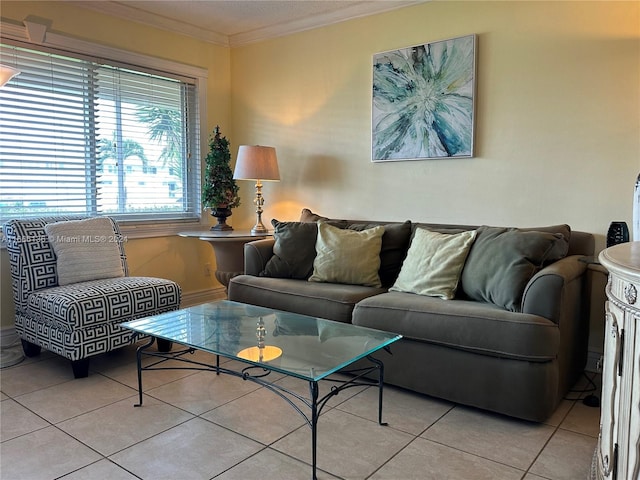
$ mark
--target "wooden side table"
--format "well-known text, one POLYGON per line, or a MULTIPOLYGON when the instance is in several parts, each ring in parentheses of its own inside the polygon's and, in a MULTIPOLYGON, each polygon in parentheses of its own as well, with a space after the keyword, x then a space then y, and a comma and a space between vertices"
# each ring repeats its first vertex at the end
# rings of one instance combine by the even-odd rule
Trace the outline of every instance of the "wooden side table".
POLYGON ((215 274, 216 279, 227 288, 229 283, 230 279, 244 272, 244 245, 249 242, 266 238, 272 236, 271 232, 264 234, 253 234, 248 230, 215 231, 207 230, 200 230, 198 231, 189 231, 179 232, 178 236, 192 238, 197 238, 201 240, 206 241, 212 246, 216 259, 217 268, 215 274))

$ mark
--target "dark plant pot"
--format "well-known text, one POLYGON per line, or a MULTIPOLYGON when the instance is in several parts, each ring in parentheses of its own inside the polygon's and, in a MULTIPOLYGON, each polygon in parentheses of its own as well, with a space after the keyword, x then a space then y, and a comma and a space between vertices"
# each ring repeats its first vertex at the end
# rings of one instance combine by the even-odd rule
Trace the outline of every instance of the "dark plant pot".
POLYGON ((213 231, 229 231, 234 229, 230 225, 226 224, 226 219, 233 214, 232 213, 231 209, 227 207, 219 207, 211 209, 211 215, 216 218, 218 222, 217 225, 212 226, 211 229, 213 231))

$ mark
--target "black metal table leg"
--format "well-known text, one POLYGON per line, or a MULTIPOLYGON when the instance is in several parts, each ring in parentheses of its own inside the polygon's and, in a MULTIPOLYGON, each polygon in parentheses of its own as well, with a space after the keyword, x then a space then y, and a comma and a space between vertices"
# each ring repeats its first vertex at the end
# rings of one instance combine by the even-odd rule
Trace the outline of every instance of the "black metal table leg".
POLYGON ((382 413, 383 397, 384 375, 384 366, 383 362, 371 356, 368 356, 367 359, 376 365, 379 373, 378 384, 378 394, 379 398, 378 415, 378 421, 379 425, 385 426, 389 424, 382 421, 382 413))
POLYGON ((318 411, 318 395, 319 393, 318 382, 312 381, 310 383, 311 405, 311 411, 312 457, 312 479, 317 480, 317 475, 316 471, 317 467, 317 433, 318 411))
POLYGON ((137 360, 138 389, 139 399, 139 403, 134 405, 136 407, 142 406, 143 401, 142 378, 142 352, 152 346, 155 342, 155 337, 150 337, 149 342, 137 348, 136 354, 137 360))

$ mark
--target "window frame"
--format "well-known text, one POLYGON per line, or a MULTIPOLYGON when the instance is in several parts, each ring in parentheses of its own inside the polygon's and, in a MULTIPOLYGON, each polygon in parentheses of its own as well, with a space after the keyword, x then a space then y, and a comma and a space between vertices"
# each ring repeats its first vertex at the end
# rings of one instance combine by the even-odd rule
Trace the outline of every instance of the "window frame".
MULTIPOLYGON (((24 21, 25 27, 5 22, 0 22, 2 40, 22 42, 35 49, 48 47, 53 49, 65 51, 72 55, 76 55, 103 58, 130 66, 135 66, 141 69, 170 74, 180 77, 187 77, 195 81, 199 113, 200 151, 199 178, 202 178, 202 159, 206 156, 208 136, 201 133, 207 131, 207 92, 208 73, 207 69, 99 44, 69 37, 65 35, 47 31, 47 25, 24 21)), ((130 238, 145 238, 175 235, 181 231, 200 228, 208 224, 200 208, 198 218, 191 219, 149 220, 118 220, 123 234, 130 238)), ((196 203, 200 203, 200 184, 196 196, 196 203)))

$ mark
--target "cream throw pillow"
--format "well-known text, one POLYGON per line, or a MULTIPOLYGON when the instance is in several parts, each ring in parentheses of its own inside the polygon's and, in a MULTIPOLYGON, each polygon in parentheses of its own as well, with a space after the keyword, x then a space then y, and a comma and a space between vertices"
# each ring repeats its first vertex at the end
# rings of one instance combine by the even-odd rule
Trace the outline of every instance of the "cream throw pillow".
POLYGON ((445 234, 417 228, 398 277, 390 291, 398 291, 438 297, 449 300, 454 298, 465 261, 476 234, 475 230, 454 234, 445 234))
POLYGON ((57 257, 57 268, 58 282, 59 286, 80 282, 108 278, 123 277, 124 273, 117 239, 110 218, 92 218, 83 220, 58 222, 45 225, 45 231, 57 257))
POLYGON ((382 242, 382 237, 385 231, 383 225, 361 231, 336 228, 326 223, 319 222, 316 243, 316 257, 313 264, 313 273, 308 281, 319 282, 338 283, 379 287, 381 284, 378 272, 380 267, 380 254, 382 242))

